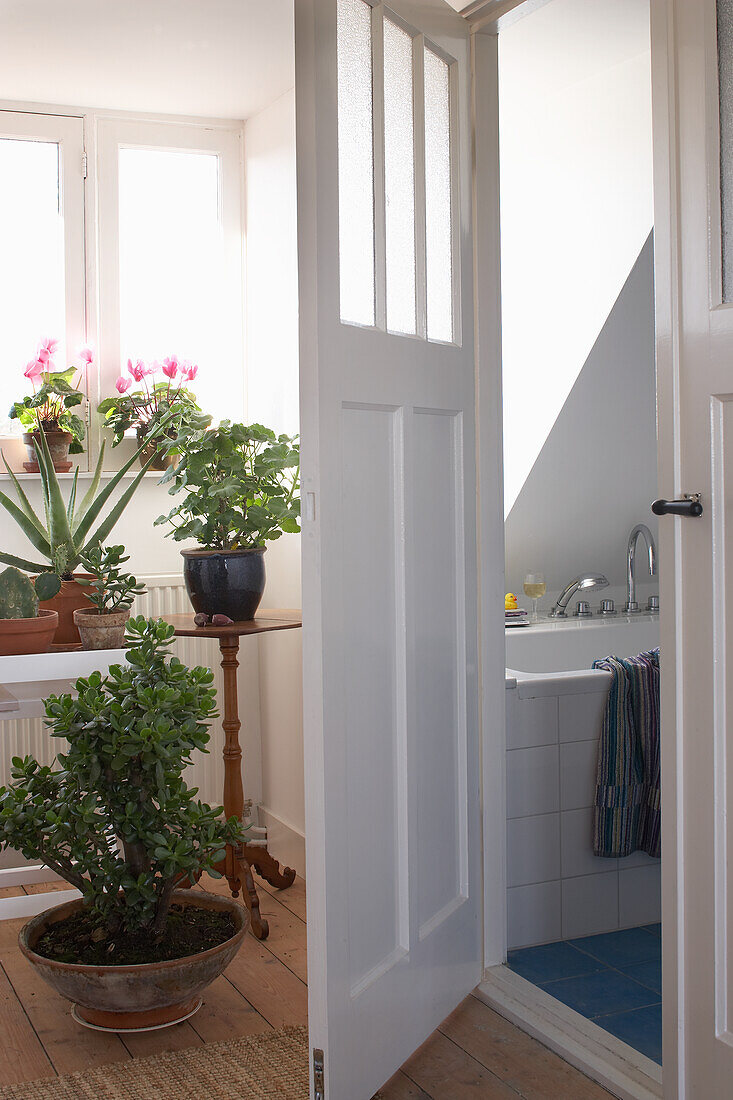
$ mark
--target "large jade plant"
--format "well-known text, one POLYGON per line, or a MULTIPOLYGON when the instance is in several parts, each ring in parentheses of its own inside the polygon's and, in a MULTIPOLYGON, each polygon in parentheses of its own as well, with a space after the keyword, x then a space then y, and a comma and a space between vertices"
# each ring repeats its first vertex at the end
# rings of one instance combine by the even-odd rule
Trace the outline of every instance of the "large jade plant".
POLYGON ((53 695, 45 701, 47 722, 54 736, 68 741, 68 749, 58 755, 56 767, 43 766, 31 757, 13 759, 12 785, 0 789, 0 842, 47 866, 81 891, 89 906, 99 914, 101 929, 113 952, 115 935, 147 930, 156 943, 164 937, 174 889, 186 880, 192 881, 224 858, 225 843, 242 843, 245 830, 235 817, 226 822, 221 809, 201 802, 182 777, 195 749, 206 751, 210 723, 217 713, 212 671, 202 667, 188 668, 168 653, 174 628, 162 621, 137 617, 128 623, 126 666, 112 666, 106 676, 96 672, 76 682, 77 695, 53 695))
POLYGON ((69 497, 65 502, 44 433, 40 433, 35 442, 44 502, 44 519, 36 514, 17 478, 2 455, 3 463, 15 490, 17 504, 0 491, 0 504, 17 523, 29 541, 44 559, 41 563, 0 551, 0 562, 32 573, 53 572, 61 578, 69 578, 83 557, 91 548, 104 542, 116 524, 155 457, 151 456, 127 487, 103 520, 94 526, 105 506, 131 466, 142 452, 142 446, 100 489, 105 449, 103 442, 91 483, 81 502, 77 504, 78 467, 71 483, 69 497))

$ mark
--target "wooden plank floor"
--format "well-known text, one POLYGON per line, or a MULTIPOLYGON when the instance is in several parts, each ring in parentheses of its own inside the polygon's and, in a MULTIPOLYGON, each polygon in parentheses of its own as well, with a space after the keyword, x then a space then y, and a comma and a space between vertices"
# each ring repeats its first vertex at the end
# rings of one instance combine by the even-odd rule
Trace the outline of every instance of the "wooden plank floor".
MULTIPOLYGON (((274 1028, 307 1023, 305 884, 299 878, 288 891, 279 892, 258 880, 262 912, 270 924, 270 937, 262 943, 250 937, 226 972, 210 988, 200 1011, 189 1021, 163 1031, 122 1037, 84 1030, 71 1019, 68 1004, 39 979, 17 948, 17 933, 24 919, 0 921, 0 1085, 77 1072, 87 1067, 201 1045, 219 1040, 269 1031, 274 1028)), ((603 1100, 611 1095, 472 996, 457 1009, 380 1092, 382 1100, 573 1100, 603 1100)), ((59 882, 0 890, 0 898, 67 887, 59 882)), ((220 893, 228 890, 223 880, 207 880, 207 888, 220 893)))

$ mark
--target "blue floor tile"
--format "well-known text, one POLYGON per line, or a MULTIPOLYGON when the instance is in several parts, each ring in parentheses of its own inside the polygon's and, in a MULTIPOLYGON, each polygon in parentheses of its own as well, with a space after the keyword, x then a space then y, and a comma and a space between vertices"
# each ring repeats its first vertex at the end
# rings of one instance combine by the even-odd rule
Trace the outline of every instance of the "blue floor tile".
POLYGON ((538 985, 558 979, 572 977, 603 969, 603 964, 563 941, 539 946, 510 951, 508 955, 508 967, 526 979, 538 985))
POLYGON ((636 1049, 660 1065, 662 1064, 662 1007, 660 1003, 654 1006, 593 1018, 596 1024, 636 1049))
POLYGON ((592 1018, 596 1016, 622 1012, 647 1006, 656 1002, 659 995, 618 971, 608 969, 576 977, 541 983, 541 988, 566 1005, 585 1016, 592 1018))
POLYGON ((621 968, 624 973, 643 985, 657 992, 661 997, 662 989, 662 968, 661 959, 653 959, 635 965, 621 968))
POLYGON ((645 926, 644 925, 644 930, 651 933, 657 937, 661 938, 661 933, 662 927, 661 923, 657 923, 645 926))
POLYGON ((622 968, 659 957, 661 941, 640 927, 615 932, 575 939, 568 942, 610 967, 622 968))

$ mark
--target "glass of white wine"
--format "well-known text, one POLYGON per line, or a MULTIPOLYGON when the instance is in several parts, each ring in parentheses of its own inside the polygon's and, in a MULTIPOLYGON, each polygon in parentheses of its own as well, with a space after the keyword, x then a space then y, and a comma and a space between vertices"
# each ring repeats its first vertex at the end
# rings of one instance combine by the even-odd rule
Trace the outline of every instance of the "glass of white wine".
POLYGON ((546 584, 544 574, 537 572, 531 572, 525 576, 523 584, 523 589, 526 596, 532 599, 532 609, 531 620, 534 624, 539 621, 538 608, 538 600, 544 596, 546 591, 546 584))

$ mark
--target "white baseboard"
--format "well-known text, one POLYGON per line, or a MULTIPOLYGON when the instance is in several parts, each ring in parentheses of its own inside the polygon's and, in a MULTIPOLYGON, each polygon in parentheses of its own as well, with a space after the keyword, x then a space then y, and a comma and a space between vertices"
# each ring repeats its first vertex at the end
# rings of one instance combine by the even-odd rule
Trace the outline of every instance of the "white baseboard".
POLYGON ((488 970, 474 994, 500 1014, 558 1054, 566 1061, 600 1084, 621 1100, 660 1100, 663 1096, 661 1067, 506 967, 498 966, 488 970))
POLYGON ((19 918, 29 918, 49 909, 80 897, 81 893, 75 889, 70 889, 66 891, 57 891, 0 899, 0 921, 19 918))
POLYGON ((43 865, 28 864, 16 867, 0 869, 0 889, 54 881, 61 877, 43 865))
POLYGON ((268 831, 268 851, 284 866, 294 868, 299 877, 305 878, 305 835, 294 826, 273 813, 266 806, 259 804, 258 809, 258 820, 260 825, 266 827, 268 831))

